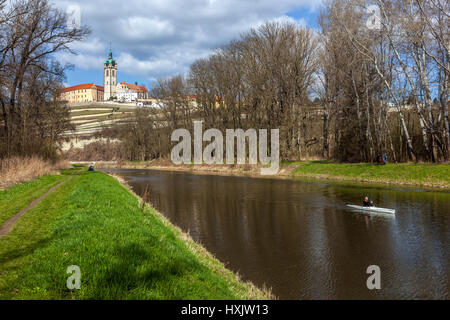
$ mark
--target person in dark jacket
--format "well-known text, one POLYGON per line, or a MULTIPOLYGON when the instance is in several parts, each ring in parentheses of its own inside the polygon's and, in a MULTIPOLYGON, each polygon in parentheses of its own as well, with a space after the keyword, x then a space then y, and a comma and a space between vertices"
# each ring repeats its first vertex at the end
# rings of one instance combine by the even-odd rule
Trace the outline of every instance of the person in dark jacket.
POLYGON ((376 161, 378 164, 382 164, 383 160, 382 156, 383 155, 379 154, 378 153, 376 161))
POLYGON ((387 162, 387 155, 385 152, 382 156, 382 163, 384 166, 387 162))
POLYGON ((368 196, 366 196, 363 201, 363 206, 366 207, 370 207, 374 206, 373 203, 373 201, 369 200, 368 196))

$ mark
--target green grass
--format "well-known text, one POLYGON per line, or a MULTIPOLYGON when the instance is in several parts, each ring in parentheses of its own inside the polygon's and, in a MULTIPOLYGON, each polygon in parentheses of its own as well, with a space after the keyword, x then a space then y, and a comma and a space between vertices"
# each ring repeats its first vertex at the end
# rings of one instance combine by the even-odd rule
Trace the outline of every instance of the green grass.
POLYGON ((101 110, 77 111, 72 111, 70 114, 71 117, 80 116, 87 116, 100 115, 111 114, 112 112, 112 108, 109 109, 101 110))
POLYGON ((112 120, 126 119, 130 117, 133 113, 123 113, 119 112, 121 113, 115 113, 113 114, 109 113, 108 115, 102 114, 100 114, 94 117, 92 116, 84 117, 82 118, 72 119, 72 121, 86 121, 82 123, 83 125, 91 123, 95 123, 100 122, 112 120))
POLYGON ((7 220, 13 216, 18 212, 28 206, 32 200, 38 198, 53 186, 57 184, 68 176, 64 175, 47 175, 25 183, 16 185, 6 190, 0 190, 0 226, 7 220))
POLYGON ((34 208, 21 217, 8 236, 0 239, 0 299, 234 299, 271 298, 269 294, 239 280, 235 274, 228 270, 202 247, 192 241, 188 236, 172 225, 156 211, 148 206, 142 211, 137 197, 111 177, 103 173, 83 171, 57 189, 34 208), (81 270, 81 289, 72 291, 66 288, 67 275, 66 268, 77 264, 81 270))
POLYGON ((89 111, 92 112, 99 112, 97 113, 104 112, 111 112, 113 107, 114 106, 106 106, 108 107, 102 106, 70 106, 69 109, 71 110, 71 114, 77 112, 83 112, 83 110, 89 111), (91 109, 103 109, 101 110, 89 110, 91 109))
POLYGON ((448 189, 450 184, 450 164, 390 164, 382 165, 361 163, 355 164, 347 164, 329 163, 325 161, 312 161, 310 162, 292 162, 291 165, 299 165, 292 173, 294 177, 302 177, 362 182, 385 183, 407 185, 413 185, 429 187, 445 188, 448 189))
POLYGON ((110 109, 109 111, 93 111, 73 112, 71 113, 71 117, 75 117, 84 116, 79 118, 73 119, 74 120, 93 119, 104 118, 108 118, 109 114, 110 116, 114 116, 121 117, 130 116, 134 113, 126 111, 120 111, 112 113, 110 109))
POLYGON ((122 112, 124 108, 128 110, 138 108, 135 106, 125 105, 120 103, 108 104, 97 104, 93 103, 95 104, 79 105, 73 105, 69 104, 69 108, 72 110, 91 109, 99 109, 112 110, 112 108, 116 107, 120 108, 122 112))

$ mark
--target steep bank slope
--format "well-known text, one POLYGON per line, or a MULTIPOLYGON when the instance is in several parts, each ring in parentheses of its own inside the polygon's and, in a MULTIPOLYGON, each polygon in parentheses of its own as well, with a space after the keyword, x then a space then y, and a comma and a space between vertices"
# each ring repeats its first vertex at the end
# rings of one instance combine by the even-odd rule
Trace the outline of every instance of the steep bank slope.
POLYGON ((259 299, 272 298, 269 293, 258 289, 250 283, 243 282, 202 247, 194 242, 152 208, 145 206, 143 210, 137 197, 112 177, 99 172, 85 172, 73 173, 73 178, 55 191, 19 219, 9 234, 0 240, 0 299, 259 299), (65 270, 72 265, 79 266, 81 273, 81 290, 68 290, 66 286, 68 275, 65 270))

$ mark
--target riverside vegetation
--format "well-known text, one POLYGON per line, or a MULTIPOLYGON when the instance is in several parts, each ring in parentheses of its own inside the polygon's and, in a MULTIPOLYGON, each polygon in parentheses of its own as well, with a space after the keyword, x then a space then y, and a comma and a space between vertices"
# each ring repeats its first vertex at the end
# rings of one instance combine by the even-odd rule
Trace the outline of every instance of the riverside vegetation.
MULTIPOLYGON (((58 98, 65 79, 65 70, 71 65, 61 65, 53 57, 71 53, 71 43, 87 41, 90 32, 89 25, 71 29, 67 24, 67 15, 47 0, 0 0, 0 84, 5 90, 0 91, 0 159, 22 156, 38 155, 46 159, 58 159, 62 142, 67 142, 67 134, 73 132, 77 121, 86 122, 85 135, 103 120, 114 117, 118 121, 98 134, 115 142, 109 146, 97 144, 90 148, 101 151, 102 159, 75 159, 80 160, 105 160, 109 158, 146 161, 168 157, 173 146, 169 138, 175 129, 184 128, 192 132, 194 120, 203 120, 205 129, 216 128, 224 133, 226 129, 280 129, 280 160, 323 159, 348 163, 373 162, 378 154, 386 154, 393 163, 418 162, 447 163, 450 158, 450 134, 448 112, 450 68, 448 37, 449 16, 447 1, 421 0, 408 1, 398 0, 378 1, 381 25, 374 29, 366 26, 372 15, 367 9, 372 3, 367 0, 333 0, 322 4, 315 31, 291 21, 269 21, 250 29, 205 57, 194 61, 185 75, 161 79, 154 83, 151 93, 157 108, 137 108, 133 113, 112 109, 110 114, 92 120, 91 124, 84 113, 72 113, 67 103, 58 98)), ((67 159, 74 160, 78 151, 70 150, 67 159)))
POLYGON ((71 175, 72 179, 67 181, 20 218, 8 235, 0 239, 0 299, 263 299, 272 298, 270 291, 257 289, 253 284, 241 281, 237 275, 227 269, 208 252, 148 205, 141 206, 139 198, 112 177, 100 172, 88 172, 84 167, 65 170, 59 175, 45 176, 36 180, 0 192, 0 207, 9 208, 7 213, 2 212, 3 220, 25 206, 31 198, 38 196, 49 187, 71 175), (66 270, 72 264, 81 268, 81 289, 70 291, 66 286, 67 275, 66 270))
POLYGON ((325 161, 312 161, 310 162, 292 162, 291 165, 297 165, 292 174, 295 177, 313 178, 346 181, 393 184, 441 188, 446 189, 450 189, 450 164, 444 164, 408 163, 379 165, 363 163, 350 164, 332 163, 325 161))
MULTIPOLYGON (((385 165, 381 165, 366 163, 337 163, 320 160, 315 161, 282 161, 280 165, 280 172, 275 176, 305 179, 336 181, 340 181, 348 183, 369 183, 395 185, 418 186, 429 188, 446 189, 450 189, 450 165, 447 163, 438 164, 424 163, 389 163, 385 165)), ((136 161, 100 162, 97 164, 105 168, 140 169, 149 169, 183 171, 187 171, 199 173, 241 175, 259 176, 259 166, 253 166, 248 164, 242 165, 196 165, 192 164, 182 165, 175 165, 168 160, 155 160, 153 161, 136 161)))

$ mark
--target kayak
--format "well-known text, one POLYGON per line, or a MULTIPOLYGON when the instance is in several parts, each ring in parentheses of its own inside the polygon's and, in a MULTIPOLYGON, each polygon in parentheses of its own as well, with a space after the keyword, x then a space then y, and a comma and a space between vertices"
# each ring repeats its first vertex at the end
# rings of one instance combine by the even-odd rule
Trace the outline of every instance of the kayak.
POLYGON ((353 205, 347 204, 347 208, 348 207, 359 210, 363 210, 373 212, 387 213, 391 214, 395 214, 395 209, 391 209, 385 208, 376 207, 372 206, 373 207, 367 207, 363 206, 353 205))

